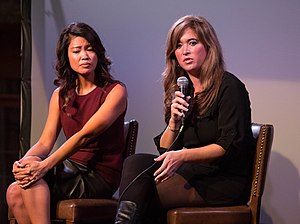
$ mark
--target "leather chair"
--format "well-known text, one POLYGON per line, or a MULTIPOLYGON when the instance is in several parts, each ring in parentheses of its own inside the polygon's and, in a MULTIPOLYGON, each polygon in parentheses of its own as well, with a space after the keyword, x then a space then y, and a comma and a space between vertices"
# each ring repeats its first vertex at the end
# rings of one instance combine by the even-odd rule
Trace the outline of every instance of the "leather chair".
POLYGON ((190 207, 176 208, 168 211, 167 216, 167 223, 170 224, 259 224, 261 201, 264 189, 269 157, 271 150, 273 140, 274 130, 273 126, 269 124, 260 124, 252 123, 252 129, 253 135, 257 141, 253 171, 253 176, 250 199, 247 205, 222 207, 190 207))
MULTIPOLYGON (((69 199, 67 200, 63 200, 58 202, 56 210, 56 216, 57 220, 52 220, 53 223, 63 222, 67 224, 71 224, 86 223, 97 222, 106 223, 113 222, 116 214, 118 202, 114 199, 69 199)), ((124 123, 125 150, 123 155, 124 159, 129 156, 135 153, 138 131, 138 122, 135 120, 131 120, 124 123)), ((10 210, 8 213, 8 218, 11 224, 15 224, 16 220, 10 210)))

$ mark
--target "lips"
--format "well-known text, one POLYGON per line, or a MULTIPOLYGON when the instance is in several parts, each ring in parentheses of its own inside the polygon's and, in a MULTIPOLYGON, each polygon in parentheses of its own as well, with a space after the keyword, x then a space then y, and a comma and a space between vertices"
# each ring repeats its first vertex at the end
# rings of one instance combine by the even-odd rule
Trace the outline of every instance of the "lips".
POLYGON ((185 63, 190 63, 194 60, 191 58, 186 58, 182 61, 185 63))
POLYGON ((85 67, 89 67, 90 65, 90 63, 83 63, 85 64, 81 64, 80 66, 85 67))

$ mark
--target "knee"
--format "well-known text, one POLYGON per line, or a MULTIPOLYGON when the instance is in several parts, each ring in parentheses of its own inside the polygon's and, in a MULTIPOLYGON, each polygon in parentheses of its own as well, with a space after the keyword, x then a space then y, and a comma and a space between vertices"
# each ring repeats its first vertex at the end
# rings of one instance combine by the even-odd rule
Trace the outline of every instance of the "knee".
POLYGON ((125 159, 124 164, 124 169, 127 170, 127 169, 132 170, 142 170, 154 163, 154 158, 158 157, 157 156, 149 154, 145 154, 141 153, 139 154, 135 154, 130 156, 125 159))
POLYGON ((22 202, 21 189, 17 184, 18 183, 14 182, 8 188, 6 192, 6 198, 8 206, 11 208, 18 204, 22 202))

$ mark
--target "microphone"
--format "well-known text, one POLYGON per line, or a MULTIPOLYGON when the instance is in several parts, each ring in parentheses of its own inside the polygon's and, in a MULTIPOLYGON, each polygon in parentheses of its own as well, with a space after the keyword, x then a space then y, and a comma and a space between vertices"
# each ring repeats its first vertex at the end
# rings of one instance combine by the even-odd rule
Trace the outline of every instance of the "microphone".
POLYGON ((186 99, 186 97, 188 93, 187 89, 188 91, 189 80, 184 76, 180 76, 177 80, 177 84, 179 87, 180 92, 182 92, 184 96, 184 99, 186 99))
MULTIPOLYGON (((177 85, 179 86, 180 92, 182 92, 184 95, 184 100, 186 100, 186 97, 188 93, 188 86, 189 82, 187 78, 184 76, 182 76, 177 79, 177 85)), ((180 129, 180 133, 184 125, 185 112, 184 114, 183 112, 182 121, 181 119, 182 124, 180 129)))
POLYGON ((180 91, 184 94, 184 98, 185 100, 188 93, 187 90, 188 90, 188 86, 189 82, 187 78, 184 76, 182 76, 178 78, 177 81, 177 86, 178 84, 180 91))

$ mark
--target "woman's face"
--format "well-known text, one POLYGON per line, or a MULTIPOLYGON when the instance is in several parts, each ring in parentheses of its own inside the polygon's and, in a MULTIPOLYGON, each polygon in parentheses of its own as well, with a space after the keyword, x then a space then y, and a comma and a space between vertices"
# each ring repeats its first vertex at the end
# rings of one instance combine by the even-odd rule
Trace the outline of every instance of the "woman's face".
POLYGON ((196 34, 191 28, 187 28, 183 33, 177 45, 177 47, 175 51, 175 55, 180 66, 190 75, 198 77, 200 72, 201 65, 202 65, 205 59, 207 54, 206 50, 204 46, 199 40, 196 34))
POLYGON ((78 74, 81 75, 85 75, 94 74, 94 71, 97 65, 98 58, 91 45, 85 38, 81 37, 77 36, 79 37, 74 37, 72 38, 68 48, 68 56, 71 68, 78 74))

